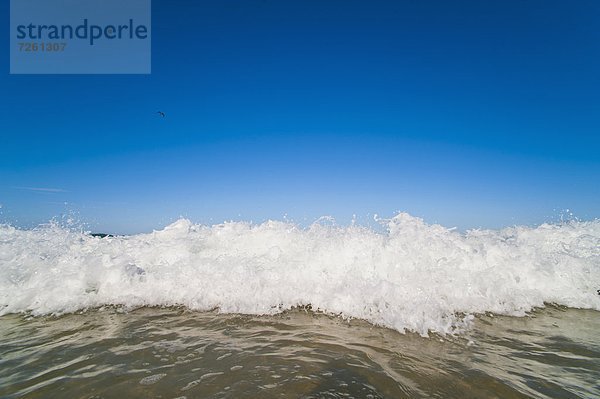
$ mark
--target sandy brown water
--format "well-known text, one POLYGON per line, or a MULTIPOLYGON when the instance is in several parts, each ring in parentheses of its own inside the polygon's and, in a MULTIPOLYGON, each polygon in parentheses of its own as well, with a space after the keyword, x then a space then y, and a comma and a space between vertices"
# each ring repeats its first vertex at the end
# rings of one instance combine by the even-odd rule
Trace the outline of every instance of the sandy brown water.
POLYGON ((253 398, 418 398, 425 397, 448 398, 600 398, 600 312, 549 307, 525 317, 480 316, 470 330, 456 337, 422 337, 373 326, 361 320, 347 320, 301 310, 265 317, 194 312, 179 308, 144 308, 127 312, 112 307, 57 317, 4 316, 0 318, 0 397, 7 398, 124 398, 253 398))

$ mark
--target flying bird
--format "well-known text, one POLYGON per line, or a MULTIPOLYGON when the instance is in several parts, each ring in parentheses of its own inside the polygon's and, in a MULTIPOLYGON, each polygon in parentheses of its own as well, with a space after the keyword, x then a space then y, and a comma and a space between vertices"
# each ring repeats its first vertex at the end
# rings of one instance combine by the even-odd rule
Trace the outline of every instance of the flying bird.
POLYGON ((165 113, 161 111, 157 111, 157 114, 164 118, 165 117, 165 113))

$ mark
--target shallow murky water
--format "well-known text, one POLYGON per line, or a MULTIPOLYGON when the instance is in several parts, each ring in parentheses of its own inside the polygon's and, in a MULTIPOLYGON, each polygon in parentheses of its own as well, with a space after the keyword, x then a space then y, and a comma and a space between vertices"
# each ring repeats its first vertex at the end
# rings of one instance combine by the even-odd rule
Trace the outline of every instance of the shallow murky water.
POLYGON ((129 312, 111 308, 57 317, 27 317, 12 315, 0 317, 0 397, 45 398, 49 397, 96 398, 142 397, 147 398, 229 398, 250 397, 273 398, 384 398, 423 397, 453 398, 492 398, 551 397, 555 398, 600 397, 600 312, 549 307, 522 318, 485 316, 477 318, 471 330, 457 337, 422 337, 373 326, 361 320, 345 321, 339 318, 297 310, 275 316, 261 317, 194 312, 179 308, 144 308, 129 312))

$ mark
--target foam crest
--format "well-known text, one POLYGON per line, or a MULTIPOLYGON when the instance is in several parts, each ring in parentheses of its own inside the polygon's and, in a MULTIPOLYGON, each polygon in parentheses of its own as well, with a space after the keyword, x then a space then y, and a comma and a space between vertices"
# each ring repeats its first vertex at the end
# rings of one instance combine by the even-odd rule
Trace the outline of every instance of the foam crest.
POLYGON ((35 315, 57 314, 106 305, 118 305, 127 307, 183 305, 191 309, 254 314, 274 314, 296 306, 311 305, 313 309, 348 317, 359 318, 401 331, 453 333, 465 327, 474 314, 489 312, 519 316, 546 303, 600 310, 600 222, 573 222, 543 225, 533 228, 520 226, 498 230, 473 230, 464 234, 438 225, 430 225, 403 212, 391 219, 382 221, 386 228, 383 233, 359 226, 342 227, 316 223, 305 229, 288 222, 270 221, 260 224, 233 222, 210 226, 196 225, 183 218, 159 231, 132 236, 99 238, 51 225, 31 230, 22 230, 0 225, 0 314, 29 312, 35 315))

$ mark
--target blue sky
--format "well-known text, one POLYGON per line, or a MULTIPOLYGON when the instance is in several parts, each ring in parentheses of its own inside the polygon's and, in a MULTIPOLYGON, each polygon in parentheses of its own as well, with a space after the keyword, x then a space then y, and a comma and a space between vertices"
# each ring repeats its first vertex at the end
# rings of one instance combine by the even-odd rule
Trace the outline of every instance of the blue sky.
MULTIPOLYGON (((182 215, 200 223, 291 218, 304 224, 326 214, 348 223, 353 214, 365 222, 375 213, 386 217, 403 210, 432 222, 463 228, 533 224, 557 220, 567 208, 583 220, 600 217, 600 4, 596 1, 274 1, 153 1, 152 75, 9 75, 8 36, 0 41, 4 70, 0 76, 0 221, 27 228, 64 214, 72 214, 96 231, 129 233, 160 228, 182 215)), ((9 2, 1 2, 0 12, 8 22, 9 2)))

